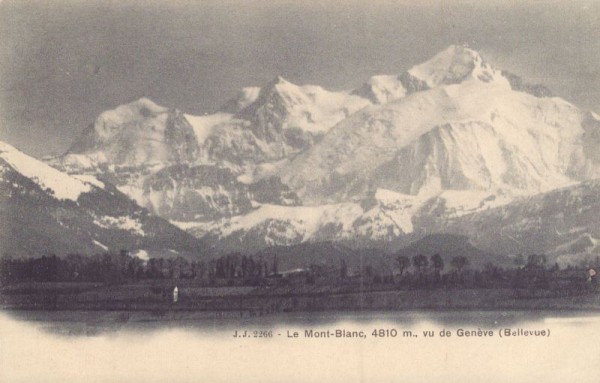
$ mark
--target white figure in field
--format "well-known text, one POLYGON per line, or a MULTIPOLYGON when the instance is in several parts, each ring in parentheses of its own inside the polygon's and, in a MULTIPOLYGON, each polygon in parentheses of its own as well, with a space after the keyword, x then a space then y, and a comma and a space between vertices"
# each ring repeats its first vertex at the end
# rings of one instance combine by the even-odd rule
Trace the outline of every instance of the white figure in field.
POLYGON ((177 286, 175 286, 173 290, 173 303, 177 303, 178 299, 178 297, 179 291, 177 286))

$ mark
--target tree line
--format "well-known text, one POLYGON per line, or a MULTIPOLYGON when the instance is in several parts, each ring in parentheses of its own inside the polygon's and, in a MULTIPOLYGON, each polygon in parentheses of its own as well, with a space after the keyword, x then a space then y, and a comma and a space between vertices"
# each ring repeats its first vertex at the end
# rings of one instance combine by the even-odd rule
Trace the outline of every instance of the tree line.
POLYGON ((558 264, 548 265, 546 255, 532 254, 527 257, 517 256, 512 267, 502 267, 489 263, 482 268, 471 268, 469 257, 457 256, 450 258, 448 267, 439 253, 431 256, 420 254, 410 257, 399 253, 393 257, 394 269, 382 270, 368 263, 352 272, 342 257, 337 266, 328 266, 312 264, 292 272, 280 272, 277 255, 262 256, 251 256, 235 253, 208 260, 190 260, 184 257, 154 258, 145 261, 124 251, 117 253, 108 253, 86 256, 75 254, 59 257, 55 255, 22 259, 3 258, 0 262, 0 281, 3 285, 22 282, 98 282, 114 284, 147 280, 191 280, 200 285, 208 286, 282 284, 359 285, 380 285, 390 288, 487 287, 521 288, 526 287, 550 288, 580 285, 586 278, 585 269, 559 269, 558 264))
POLYGON ((412 287, 448 287, 459 286, 463 287, 502 288, 530 288, 553 289, 586 289, 597 284, 597 280, 589 277, 588 273, 590 268, 600 269, 600 263, 597 258, 594 266, 590 267, 578 267, 568 266, 561 269, 557 263, 550 264, 545 254, 531 254, 526 257, 522 255, 518 255, 513 258, 513 265, 506 267, 499 266, 489 262, 479 268, 471 268, 469 258, 462 256, 454 256, 449 261, 450 269, 445 272, 445 262, 439 254, 428 256, 421 254, 410 257, 405 255, 398 254, 395 258, 399 276, 397 283, 412 287), (407 271, 412 265, 413 273, 407 271))
POLYGON ((237 254, 231 254, 209 260, 190 260, 184 257, 154 258, 145 261, 124 250, 118 253, 108 253, 85 256, 77 254, 71 254, 64 257, 59 257, 55 255, 21 259, 5 258, 0 261, 0 283, 5 284, 20 282, 102 282, 109 283, 132 282, 143 280, 178 279, 197 279, 203 281, 207 284, 213 284, 218 280, 231 280, 240 279, 249 284, 257 283, 268 276, 279 273, 276 258, 268 262, 262 257, 256 257, 237 254))

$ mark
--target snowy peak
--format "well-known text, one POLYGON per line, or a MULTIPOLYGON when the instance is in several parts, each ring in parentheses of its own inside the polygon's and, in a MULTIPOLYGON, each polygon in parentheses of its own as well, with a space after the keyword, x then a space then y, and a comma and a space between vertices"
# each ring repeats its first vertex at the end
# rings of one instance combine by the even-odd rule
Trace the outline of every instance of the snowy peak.
POLYGON ((168 109, 160 106, 145 97, 138 100, 118 107, 113 110, 109 110, 102 113, 97 117, 90 130, 90 135, 86 137, 86 140, 80 140, 73 145, 69 151, 75 153, 83 152, 90 149, 90 146, 94 144, 98 146, 113 139, 122 132, 123 125, 136 121, 147 119, 156 119, 168 113, 168 109))
POLYGON ((292 111, 295 106, 306 104, 310 102, 305 94, 301 91, 299 87, 287 81, 280 76, 278 76, 260 90, 259 94, 256 100, 238 113, 238 117, 252 122, 252 129, 257 138, 266 140, 268 142, 276 141, 283 128, 285 121, 292 111))
POLYGON ((164 114, 168 113, 168 109, 158 105, 148 98, 143 97, 131 103, 120 106, 116 109, 103 112, 99 115, 94 124, 95 129, 100 137, 108 139, 114 135, 122 125, 132 121, 157 118, 164 114))
MULTIPOLYGON (((425 62, 415 66, 399 75, 379 75, 371 77, 368 81, 359 88, 353 91, 355 95, 363 97, 375 104, 384 104, 404 97, 413 93, 427 90, 446 85, 458 84, 469 79, 473 79, 486 83, 496 83, 505 87, 511 86, 525 88, 522 84, 522 80, 515 76, 505 76, 505 73, 497 70, 484 61, 479 53, 463 45, 452 45, 425 62)), ((535 90, 540 91, 536 86, 535 90)))
POLYGON ((194 161, 199 153, 199 147, 193 128, 180 111, 159 106, 147 98, 142 98, 133 102, 102 113, 95 121, 70 148, 63 158, 63 165, 84 168, 94 167, 101 164, 127 166, 136 166, 160 163, 178 163, 184 161, 194 161))
POLYGON ((282 77, 278 75, 272 80, 259 90, 258 94, 254 101, 240 111, 242 116, 253 116, 262 109, 271 108, 280 108, 283 114, 296 105, 306 103, 310 101, 300 87, 286 80, 282 77))
MULTIPOLYGON (((537 193, 566 185, 575 180, 587 179, 598 170, 598 165, 587 160, 592 159, 591 148, 582 148, 582 111, 560 98, 536 97, 528 93, 515 91, 499 77, 494 82, 487 82, 471 76, 473 69, 468 76, 469 80, 421 91, 385 104, 369 106, 354 114, 330 130, 321 141, 294 159, 279 171, 282 180, 295 190, 305 203, 331 203, 362 195, 373 186, 413 195, 444 190, 477 190, 510 189, 520 193, 537 193)), ((479 56, 467 51, 465 55, 476 60, 479 56)), ((589 135, 596 131, 590 119, 589 135)), ((453 61, 442 55, 446 63, 453 61)))
POLYGON ((474 78, 483 82, 501 82, 508 85, 507 80, 502 76, 501 72, 496 70, 483 60, 479 53, 463 45, 452 45, 429 60, 412 68, 407 73, 425 82, 429 88, 434 88, 438 86, 456 84, 461 82, 469 78, 474 78))
MULTIPOLYGON (((236 105, 248 105, 236 114, 236 118, 249 121, 252 132, 259 139, 271 142, 280 140, 283 131, 289 131, 284 139, 300 136, 307 133, 312 135, 324 133, 334 125, 356 111, 369 104, 364 98, 344 92, 334 92, 326 90, 318 86, 308 85, 300 86, 292 83, 280 76, 276 76, 273 80, 260 89, 257 96, 255 88, 248 88, 245 94, 241 95, 242 99, 249 100, 256 96, 252 103, 234 101, 236 105)), ((298 137, 303 142, 305 138, 298 137)))

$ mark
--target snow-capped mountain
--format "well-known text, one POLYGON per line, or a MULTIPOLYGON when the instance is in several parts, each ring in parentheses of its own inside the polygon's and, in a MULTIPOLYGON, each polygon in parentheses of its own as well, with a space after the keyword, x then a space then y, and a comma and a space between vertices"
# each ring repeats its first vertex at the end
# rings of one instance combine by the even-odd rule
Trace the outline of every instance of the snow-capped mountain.
POLYGON ((207 155, 203 162, 221 163, 237 169, 245 169, 247 173, 253 172, 257 165, 289 158, 303 151, 314 144, 334 125, 356 111, 369 104, 369 101, 346 92, 331 92, 317 86, 298 86, 278 76, 262 88, 246 88, 235 98, 226 103, 217 114, 206 116, 186 116, 192 125, 207 155))
POLYGON ((200 255, 202 246, 197 239, 172 225, 168 221, 150 214, 112 186, 91 176, 71 176, 59 171, 21 152, 9 145, 0 142, 0 242, 0 255, 5 256, 32 256, 75 253, 92 254, 125 249, 144 256, 181 254, 186 255, 200 255))
POLYGON ((375 104, 384 104, 404 97, 409 94, 434 88, 444 85, 458 84, 472 77, 484 82, 514 83, 525 89, 526 85, 518 77, 507 72, 498 71, 485 62, 477 52, 464 46, 452 45, 426 62, 415 66, 399 75, 377 75, 370 78, 367 82, 352 93, 369 99, 375 104))
POLYGON ((110 183, 145 207, 206 241, 214 251, 256 251, 266 247, 324 241, 339 241, 367 246, 372 243, 412 241, 437 231, 465 234, 452 225, 495 209, 510 208, 535 195, 548 195, 558 188, 573 187, 600 176, 600 118, 552 94, 545 86, 529 84, 514 74, 493 67, 477 52, 465 46, 452 46, 428 60, 396 75, 376 75, 352 92, 333 92, 314 85, 297 86, 279 76, 262 87, 245 88, 215 113, 199 117, 159 106, 145 98, 101 114, 66 153, 49 163, 72 174, 94 175, 110 183))
POLYGON ((87 128, 61 159, 60 164, 74 171, 85 169, 94 169, 101 165, 110 166, 134 167, 173 164, 184 162, 193 162, 198 158, 200 149, 192 127, 181 112, 159 106, 147 98, 143 98, 129 104, 120 106, 116 109, 104 112, 87 128))
POLYGON ((368 106, 333 127, 321 141, 278 170, 283 181, 296 191, 305 203, 328 203, 366 195, 370 189, 384 188, 411 195, 433 195, 445 190, 489 190, 517 195, 538 193, 594 176, 598 170, 598 162, 584 151, 584 121, 591 119, 587 114, 560 98, 540 97, 513 89, 508 79, 487 64, 472 50, 462 47, 452 47, 427 62, 411 69, 407 72, 427 85, 424 89, 380 105, 368 106))
POLYGON ((176 109, 162 107, 145 98, 103 113, 85 131, 64 155, 49 160, 49 164, 73 174, 92 174, 111 182, 141 205, 166 218, 176 220, 207 220, 246 213, 251 209, 253 201, 290 205, 298 204, 296 194, 270 175, 279 162, 308 148, 321 138, 332 126, 369 103, 366 99, 343 92, 331 92, 317 86, 297 86, 278 76, 262 88, 246 88, 213 115, 197 116, 185 114, 176 109))
POLYGON ((343 92, 331 92, 317 86, 297 86, 279 76, 261 88, 247 88, 242 90, 238 96, 228 102, 215 114, 203 116, 185 114, 178 110, 159 106, 146 97, 103 113, 88 127, 63 156, 54 160, 55 165, 64 167, 73 172, 96 168, 103 165, 115 167, 167 166, 175 164, 224 163, 230 166, 256 163, 281 159, 305 149, 337 123, 368 104, 368 100, 343 92))

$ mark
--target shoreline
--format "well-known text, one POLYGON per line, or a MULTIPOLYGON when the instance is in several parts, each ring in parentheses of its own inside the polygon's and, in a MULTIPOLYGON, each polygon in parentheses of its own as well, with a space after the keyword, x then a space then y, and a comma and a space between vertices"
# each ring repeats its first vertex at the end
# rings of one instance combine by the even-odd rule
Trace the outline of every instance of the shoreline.
POLYGON ((295 312, 408 311, 428 310, 433 311, 484 311, 499 310, 532 311, 554 310, 561 311, 600 311, 600 293, 596 290, 567 294, 550 290, 490 289, 477 288, 451 289, 374 290, 366 291, 334 292, 304 291, 296 294, 290 291, 262 291, 250 290, 243 293, 225 288, 210 291, 209 295, 194 294, 182 287, 178 303, 172 303, 170 296, 153 295, 143 290, 134 291, 126 286, 111 286, 103 290, 89 290, 78 292, 65 292, 40 290, 6 294, 6 290, 0 292, 0 310, 43 311, 106 311, 153 312, 159 313, 174 312, 236 313, 242 316, 264 316, 269 314, 295 312))

